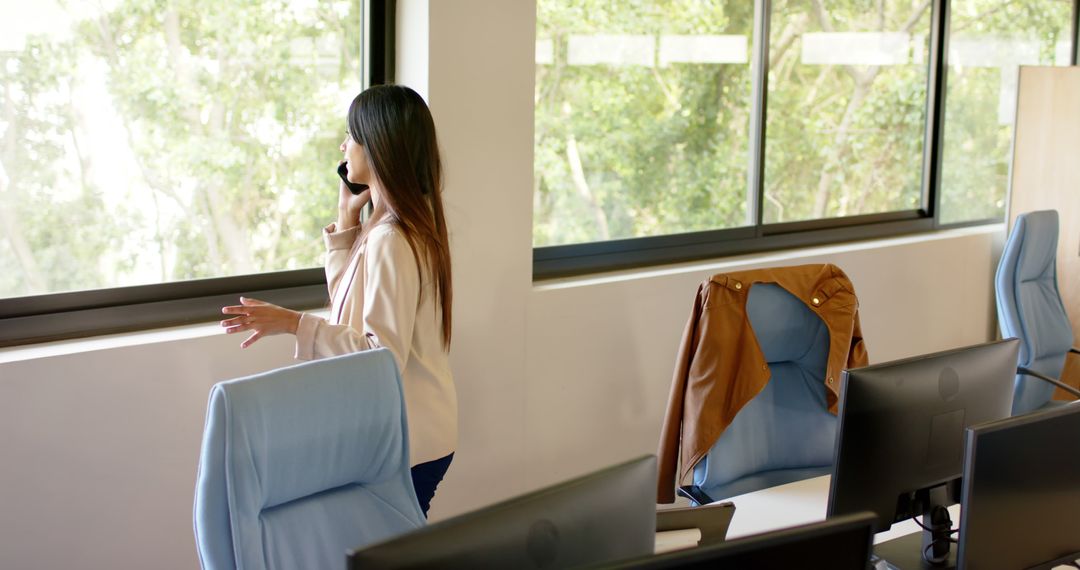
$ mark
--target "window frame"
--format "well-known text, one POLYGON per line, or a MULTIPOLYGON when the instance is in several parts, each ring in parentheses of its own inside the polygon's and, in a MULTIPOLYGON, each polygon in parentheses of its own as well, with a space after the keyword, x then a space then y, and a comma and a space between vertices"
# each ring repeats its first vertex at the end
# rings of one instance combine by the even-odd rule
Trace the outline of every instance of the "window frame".
MULTIPOLYGON (((221 306, 237 303, 240 294, 299 309, 310 309, 326 306, 329 300, 324 268, 309 268, 244 275, 16 297, 0 298, 0 348, 59 340, 212 321, 221 318, 221 306)), ((396 0, 361 0, 362 87, 393 82, 396 0)))
MULTIPOLYGON (((921 208, 855 216, 766 224, 763 219, 764 185, 764 164, 767 112, 769 31, 771 27, 772 0, 756 0, 752 61, 752 90, 748 197, 752 197, 747 209, 754 224, 735 228, 574 244, 533 247, 533 279, 537 281, 585 274, 832 243, 890 237, 946 229, 1000 223, 1002 219, 992 218, 950 223, 940 222, 940 190, 947 80, 950 0, 933 0, 931 8, 930 42, 928 65, 921 208)), ((1070 65, 1076 65, 1079 47, 1077 37, 1080 26, 1080 0, 1072 0, 1070 65)))

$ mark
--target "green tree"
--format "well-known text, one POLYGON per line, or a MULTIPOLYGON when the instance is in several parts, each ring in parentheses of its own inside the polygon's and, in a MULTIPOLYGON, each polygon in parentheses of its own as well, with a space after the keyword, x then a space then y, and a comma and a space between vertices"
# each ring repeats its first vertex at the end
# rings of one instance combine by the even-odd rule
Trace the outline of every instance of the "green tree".
POLYGON ((765 222, 781 222, 917 208, 920 195, 927 63, 915 55, 925 48, 929 30, 929 0, 914 3, 853 0, 826 3, 819 0, 788 0, 775 3, 772 18, 777 30, 770 39, 770 66, 765 164, 765 222), (848 32, 898 33, 912 38, 907 47, 911 63, 894 65, 806 65, 801 62, 804 35, 815 31, 833 34, 848 32))
POLYGON ((72 46, 54 44, 39 38, 30 38, 22 52, 14 54, 0 54, 0 138, 0 233, 8 244, 0 250, 0 295, 18 296, 65 290, 108 286, 99 267, 101 252, 117 248, 125 230, 124 219, 115 219, 105 210, 99 189, 86 177, 92 161, 78 127, 79 110, 72 96, 72 79, 69 72, 76 57, 72 46))
POLYGON ((746 2, 719 3, 682 0, 642 3, 624 3, 585 0, 574 2, 541 1, 538 5, 538 39, 550 39, 555 47, 554 64, 537 66, 534 245, 548 245, 730 227, 745 224, 750 90, 749 66, 684 63, 644 66, 569 65, 567 52, 571 36, 610 33, 648 35, 657 41, 664 34, 742 35, 748 39, 753 20, 753 4, 746 2))
MULTIPOLYGON (((658 49, 664 36, 679 34, 744 36, 749 50, 753 27, 753 2, 726 0, 668 0, 646 3, 606 0, 538 0, 537 40, 552 44, 551 61, 537 64, 535 136, 534 245, 543 246, 734 227, 747 223, 751 80, 749 63, 662 65, 658 58, 651 64, 585 64, 570 62, 569 48, 575 37, 609 34, 648 36, 658 49)), ((922 201, 931 7, 930 0, 777 0, 772 3, 763 209, 766 223, 848 216, 919 208, 922 201), (806 33, 884 33, 906 38, 902 60, 889 65, 803 63, 806 33)), ((944 222, 1001 216, 1008 168, 1011 125, 999 122, 998 107, 1009 94, 1002 79, 1016 67, 1004 64, 987 67, 949 69, 941 195, 944 222)), ((951 38, 970 37, 1007 42, 1017 40, 1037 42, 1040 62, 1049 63, 1068 32, 1070 3, 1063 0, 953 0, 951 38)))
MULTIPOLYGON (((1010 171, 1013 128, 1012 116, 1003 121, 999 113, 1003 95, 1011 94, 1005 88, 1011 81, 1014 86, 1018 71, 1015 63, 998 67, 966 66, 961 62, 950 62, 948 75, 941 189, 941 215, 944 222, 1003 218, 1010 171)), ((954 0, 952 5, 951 38, 954 42, 967 40, 988 39, 1007 45, 1030 42, 1037 46, 1037 61, 1023 60, 1026 64, 1067 65, 1068 61, 1059 60, 1057 53, 1059 44, 1071 48, 1070 29, 1072 2, 1060 0, 1013 2, 982 0, 954 0)), ((1005 60, 1018 54, 1004 52, 1005 60)), ((1014 100, 1006 100, 1006 108, 1015 104, 1014 100)))
POLYGON ((0 127, 6 145, 0 159, 0 210, 4 216, 4 235, 12 246, 0 253, 0 287, 3 296, 134 284, 140 280, 169 281, 317 266, 321 252, 320 228, 332 218, 336 202, 338 146, 344 135, 346 102, 359 89, 360 7, 357 0, 325 0, 303 4, 285 1, 123 0, 107 11, 77 20, 70 35, 32 37, 20 53, 0 55, 5 114, 0 127), (71 96, 80 65, 103 65, 105 88, 123 126, 126 151, 132 153, 141 175, 129 200, 101 200, 103 190, 67 167, 73 145, 83 166, 107 149, 79 148, 80 113, 94 113, 71 96), (136 208, 150 197, 154 207, 136 208))

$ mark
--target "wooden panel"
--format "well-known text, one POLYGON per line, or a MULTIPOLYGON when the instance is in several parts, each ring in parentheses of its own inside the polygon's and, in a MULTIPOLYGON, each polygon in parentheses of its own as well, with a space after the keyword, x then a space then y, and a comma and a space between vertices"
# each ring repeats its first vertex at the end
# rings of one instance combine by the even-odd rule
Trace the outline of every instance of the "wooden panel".
MULTIPOLYGON (((1056 209, 1061 217, 1057 266, 1059 288, 1073 327, 1074 345, 1080 342, 1080 67, 1045 67, 1025 66, 1020 68, 1020 75, 1009 208, 1009 225, 1010 231, 1017 214, 1033 210, 1056 209)), ((1062 379, 1074 386, 1080 385, 1080 360, 1071 354, 1062 379)))
MULTIPOLYGON (((1064 382, 1075 387, 1080 386, 1080 356, 1070 353, 1067 357, 1065 366, 1063 370, 1062 377, 1064 382)), ((1069 401, 1077 399, 1070 394, 1059 388, 1055 388, 1053 398, 1056 400, 1062 400, 1069 401)))

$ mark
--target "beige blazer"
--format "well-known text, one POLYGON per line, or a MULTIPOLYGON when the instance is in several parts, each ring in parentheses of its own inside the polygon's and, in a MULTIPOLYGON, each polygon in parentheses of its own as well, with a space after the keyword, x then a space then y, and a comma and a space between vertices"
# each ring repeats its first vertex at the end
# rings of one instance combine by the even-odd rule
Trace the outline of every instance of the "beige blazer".
POLYGON ((440 306, 433 283, 425 271, 420 273, 411 247, 402 233, 391 224, 381 224, 370 231, 364 245, 353 255, 349 255, 360 227, 337 232, 332 224, 323 230, 327 251, 326 274, 331 302, 329 320, 306 313, 302 315, 296 334, 296 359, 307 360, 385 347, 392 353, 401 373, 407 410, 411 466, 441 458, 453 452, 457 445, 457 400, 447 352, 442 343, 440 306))

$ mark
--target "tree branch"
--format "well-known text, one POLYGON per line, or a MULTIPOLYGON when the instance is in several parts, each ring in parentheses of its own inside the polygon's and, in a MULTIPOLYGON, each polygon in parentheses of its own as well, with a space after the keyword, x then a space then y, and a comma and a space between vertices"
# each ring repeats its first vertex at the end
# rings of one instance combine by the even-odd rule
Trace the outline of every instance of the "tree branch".
POLYGON ((953 17, 950 26, 950 35, 953 35, 957 32, 967 28, 971 25, 977 23, 990 16, 1008 7, 1010 4, 1006 2, 993 5, 994 7, 984 11, 970 18, 958 21, 963 23, 953 24, 959 20, 953 17))
POLYGON ((202 125, 198 109, 189 99, 192 83, 190 67, 184 55, 180 34, 179 13, 171 6, 165 13, 163 29, 166 42, 167 54, 170 64, 176 78, 175 86, 179 97, 177 102, 181 107, 181 113, 192 127, 199 129, 195 132, 203 132, 202 125))
POLYGON ((911 31, 921 18, 923 13, 931 6, 931 0, 924 0, 921 6, 917 8, 900 29, 905 33, 910 33, 911 31))
POLYGON ((800 38, 804 32, 809 19, 803 14, 799 14, 796 18, 789 22, 785 28, 775 46, 770 49, 770 69, 775 68, 782 57, 786 54, 793 44, 795 40, 800 38))
POLYGON ((832 143, 829 147, 831 151, 824 164, 815 199, 813 218, 823 218, 826 213, 836 169, 839 168, 850 149, 848 142, 849 131, 855 115, 869 93, 870 87, 876 74, 876 70, 870 77, 868 83, 856 82, 854 91, 838 127, 832 143))
POLYGON ((681 103, 670 88, 663 79, 656 66, 650 66, 651 73, 663 93, 669 104, 677 110, 681 109, 682 107, 681 103))
MULTIPOLYGON (((821 28, 828 33, 834 33, 834 28, 829 16, 820 0, 812 0, 811 3, 813 13, 821 28)), ((851 65, 842 65, 841 67, 852 79, 857 84, 864 82, 863 72, 851 65)))
MULTIPOLYGON (((213 182, 199 180, 195 190, 194 206, 204 217, 202 225, 207 229, 210 259, 217 267, 223 265, 216 243, 220 235, 231 265, 243 272, 249 272, 254 266, 246 231, 240 227, 229 205, 222 203, 222 197, 213 182)), ((220 101, 216 102, 211 114, 212 121, 210 125, 203 125, 196 103, 189 101, 190 94, 196 91, 181 41, 179 13, 171 7, 166 12, 164 18, 164 31, 167 53, 174 75, 181 114, 194 132, 198 132, 208 136, 212 133, 220 133, 224 127, 224 109, 220 101)), ((188 213, 192 213, 192 208, 184 203, 172 190, 157 182, 162 179, 147 164, 137 151, 136 161, 150 187, 176 200, 188 213)), ((119 59, 112 31, 103 15, 98 21, 103 42, 107 49, 107 60, 111 68, 119 68, 119 59)), ((136 149, 130 127, 124 122, 131 148, 136 149)), ((223 72, 227 67, 227 61, 221 60, 223 72)))
MULTIPOLYGON (((854 117, 868 95, 871 87, 882 68, 876 65, 862 72, 853 66, 845 65, 841 66, 854 80, 854 91, 830 146, 831 152, 824 165, 815 199, 813 214, 816 218, 824 217, 827 210, 836 168, 840 167, 850 150, 848 142, 849 133, 854 117)), ((929 8, 931 0, 924 0, 903 25, 902 29, 903 33, 909 33, 921 18, 925 10, 929 8)), ((831 32, 834 28, 820 0, 812 0, 813 11, 822 28, 831 32)))
POLYGON ((50 282, 36 261, 33 250, 27 241, 19 219, 14 214, 14 205, 10 198, 12 189, 16 187, 18 173, 7 168, 4 164, 12 164, 15 160, 18 147, 18 138, 16 134, 18 123, 15 113, 15 104, 11 97, 10 88, 4 83, 5 119, 8 126, 4 137, 5 143, 3 153, 0 157, 0 173, 5 173, 0 178, 0 225, 22 270, 25 292, 30 294, 48 292, 50 282))
POLYGON ((573 181, 578 194, 582 197, 592 213, 599 232, 598 238, 605 241, 610 239, 610 235, 606 215, 596 201, 589 187, 585 177, 575 137, 569 133, 566 143, 566 153, 573 181))

